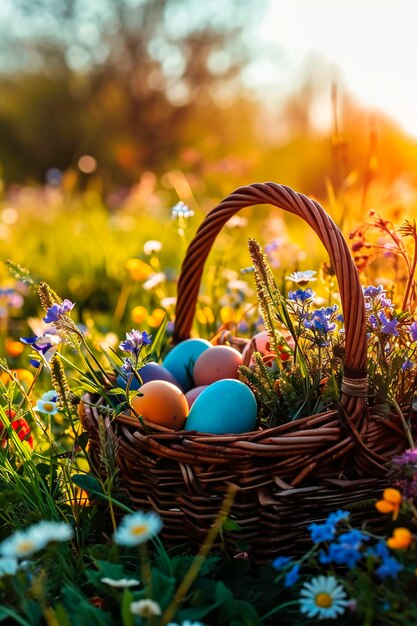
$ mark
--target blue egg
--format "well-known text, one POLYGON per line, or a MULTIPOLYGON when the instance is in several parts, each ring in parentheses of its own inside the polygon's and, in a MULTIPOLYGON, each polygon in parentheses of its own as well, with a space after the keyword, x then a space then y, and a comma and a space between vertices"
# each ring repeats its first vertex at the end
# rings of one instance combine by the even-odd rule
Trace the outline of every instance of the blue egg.
POLYGON ((198 338, 199 339, 188 339, 176 345, 168 354, 163 361, 163 365, 177 380, 184 393, 194 387, 194 382, 192 376, 195 362, 202 353, 208 349, 212 348, 212 344, 206 340, 198 338))
MULTIPOLYGON (((175 377, 163 366, 154 362, 149 362, 139 368, 138 373, 144 384, 154 380, 161 380, 172 383, 178 387, 181 387, 175 377)), ((117 378, 117 385, 122 388, 126 387, 127 378, 119 374, 117 378)), ((130 386, 130 390, 137 390, 141 385, 139 381, 133 376, 130 386)))
POLYGON ((257 404, 254 394, 247 385, 235 379, 223 379, 208 386, 196 399, 192 405, 185 426, 185 430, 195 430, 203 433, 218 434, 235 434, 249 432, 255 429, 257 416, 257 404))

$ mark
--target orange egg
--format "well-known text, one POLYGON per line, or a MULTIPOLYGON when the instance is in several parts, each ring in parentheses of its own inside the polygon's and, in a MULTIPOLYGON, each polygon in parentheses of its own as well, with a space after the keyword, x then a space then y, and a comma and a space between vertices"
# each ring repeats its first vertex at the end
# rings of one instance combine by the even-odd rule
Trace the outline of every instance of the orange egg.
POLYGON ((135 396, 132 400, 132 406, 136 413, 141 416, 146 420, 173 430, 182 430, 189 411, 188 402, 181 390, 173 384, 166 381, 159 380, 155 380, 142 385, 139 392, 144 395, 135 396))

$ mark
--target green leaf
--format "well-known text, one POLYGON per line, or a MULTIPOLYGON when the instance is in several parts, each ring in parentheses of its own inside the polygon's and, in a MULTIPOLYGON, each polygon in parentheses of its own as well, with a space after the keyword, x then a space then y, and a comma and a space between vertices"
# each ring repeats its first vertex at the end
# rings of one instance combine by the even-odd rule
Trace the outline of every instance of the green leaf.
POLYGON ((59 625, 60 626, 72 626, 71 621, 64 607, 61 603, 58 603, 54 608, 55 616, 56 620, 59 625))
POLYGON ((230 518, 226 518, 223 523, 223 530, 227 532, 229 531, 238 530, 238 531, 242 530, 242 527, 234 520, 230 518))
POLYGON ((176 585, 176 579, 172 577, 166 575, 159 570, 154 568, 152 572, 152 596, 156 598, 161 607, 166 607, 171 599, 174 593, 176 585))
POLYGON ((90 474, 76 474, 72 476, 72 480, 75 484, 89 493, 96 495, 105 495, 101 485, 97 478, 90 474))
POLYGON ((62 592, 63 603, 71 619, 71 623, 78 625, 81 624, 88 624, 88 626, 111 626, 112 622, 111 615, 108 613, 92 605, 87 598, 72 586, 66 585, 62 592))
POLYGON ((164 341, 166 344, 166 329, 168 321, 168 316, 166 314, 160 325, 156 334, 153 340, 151 354, 152 359, 156 361, 160 359, 162 351, 164 346, 164 341))

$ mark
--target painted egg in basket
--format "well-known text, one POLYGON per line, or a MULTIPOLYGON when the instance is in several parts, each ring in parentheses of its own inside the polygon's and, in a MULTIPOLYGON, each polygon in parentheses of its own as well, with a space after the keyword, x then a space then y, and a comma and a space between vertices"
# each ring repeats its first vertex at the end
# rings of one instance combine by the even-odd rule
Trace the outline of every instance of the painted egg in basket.
POLYGON ((242 355, 239 351, 232 347, 223 345, 214 346, 211 350, 203 352, 196 361, 193 374, 194 381, 196 386, 208 385, 222 379, 238 379, 238 368, 243 362, 242 355))
POLYGON ((201 354, 206 351, 213 348, 212 344, 208 341, 200 338, 188 339, 176 345, 168 354, 163 361, 163 366, 175 377, 184 393, 194 387, 193 375, 194 365, 201 354))
POLYGON ((211 384, 197 397, 192 406, 185 425, 185 430, 195 430, 203 433, 218 434, 234 434, 248 432, 255 430, 257 414, 257 404, 254 394, 246 384, 234 379, 224 379, 211 384))
POLYGON ((155 380, 142 385, 140 389, 141 395, 135 396, 132 400, 132 406, 138 415, 142 416, 145 420, 174 430, 180 430, 184 427, 185 420, 189 412, 188 403, 185 396, 179 388, 169 382, 155 380))
MULTIPOLYGON (((180 385, 176 379, 166 368, 159 364, 154 362, 149 362, 139 368, 138 372, 143 384, 155 380, 163 380, 179 387, 180 385)), ((122 388, 126 387, 127 378, 119 374, 117 378, 117 385, 122 388)), ((133 377, 130 384, 130 389, 135 390, 141 386, 140 382, 134 377, 133 377)))

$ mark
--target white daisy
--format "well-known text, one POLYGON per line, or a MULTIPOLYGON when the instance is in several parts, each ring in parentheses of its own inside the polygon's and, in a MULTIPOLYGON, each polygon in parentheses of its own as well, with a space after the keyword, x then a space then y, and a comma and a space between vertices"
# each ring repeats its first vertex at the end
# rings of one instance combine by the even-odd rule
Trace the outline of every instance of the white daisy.
POLYGON ((191 622, 190 620, 186 620, 181 623, 181 624, 171 622, 166 626, 203 626, 203 624, 199 622, 191 622))
POLYGON ((157 535, 163 526, 161 518, 156 513, 152 512, 142 513, 144 512, 135 512, 135 513, 127 515, 122 519, 121 523, 113 535, 114 540, 117 544, 125 546, 135 546, 140 544, 157 535))
POLYGON ((58 542, 70 540, 74 535, 74 531, 68 524, 59 522, 42 521, 37 524, 31 526, 24 530, 18 530, 0 544, 0 554, 4 557, 19 559, 30 556, 46 547, 50 542, 58 542))
POLYGON ((148 618, 153 616, 157 616, 161 615, 161 609, 159 604, 149 599, 145 599, 130 603, 130 612, 141 617, 148 618))
POLYGON ((318 279, 314 276, 317 272, 313 270, 308 270, 304 271, 297 271, 285 277, 288 280, 290 280, 301 286, 307 285, 310 282, 318 279))
POLYGON ((334 619, 345 612, 346 608, 350 603, 347 599, 346 593, 344 589, 333 576, 325 576, 321 575, 313 578, 308 582, 304 583, 300 593, 300 612, 306 614, 308 618, 317 617, 320 619, 334 619))
POLYGON ((148 255, 152 255, 153 253, 161 251, 162 247, 162 243, 160 241, 156 240, 149 240, 144 243, 143 248, 145 254, 148 255))
POLYGON ((0 558, 0 577, 7 576, 14 576, 18 572, 19 566, 17 559, 13 558, 0 558))
POLYGON ((52 390, 43 394, 41 398, 38 400, 36 405, 33 410, 46 414, 53 415, 58 412, 57 401, 58 396, 56 391, 52 390))
POLYGON ((106 577, 103 577, 100 581, 112 587, 117 588, 126 588, 136 586, 140 584, 140 581, 133 579, 122 578, 117 580, 106 577))
POLYGON ((162 272, 158 272, 150 275, 150 277, 144 282, 142 286, 145 291, 149 291, 161 283, 165 281, 166 277, 166 275, 162 272))

